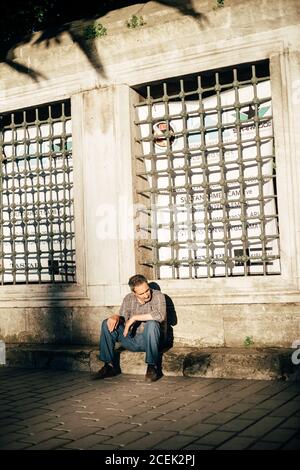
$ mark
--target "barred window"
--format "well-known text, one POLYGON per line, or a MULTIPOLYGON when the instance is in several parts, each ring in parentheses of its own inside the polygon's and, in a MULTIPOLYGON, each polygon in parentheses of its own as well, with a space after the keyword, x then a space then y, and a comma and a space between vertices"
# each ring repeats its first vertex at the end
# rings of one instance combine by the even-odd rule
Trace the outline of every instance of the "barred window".
POLYGON ((268 60, 251 64, 244 64, 232 67, 135 87, 141 98, 135 105, 136 144, 137 152, 135 160, 139 250, 142 254, 140 264, 152 268, 153 278, 169 279, 280 274, 278 212, 277 207, 276 168, 272 119, 272 103, 268 60))
POLYGON ((70 102, 66 101, 8 113, 0 115, 1 194, 0 273, 1 284, 75 282, 75 251, 73 199, 72 135, 70 102))

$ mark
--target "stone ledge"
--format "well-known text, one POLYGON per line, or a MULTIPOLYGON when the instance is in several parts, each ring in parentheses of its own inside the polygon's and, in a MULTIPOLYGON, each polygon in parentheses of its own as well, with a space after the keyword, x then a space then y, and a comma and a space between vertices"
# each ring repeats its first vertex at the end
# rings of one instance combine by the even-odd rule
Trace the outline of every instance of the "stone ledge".
MULTIPOLYGON (((255 348, 204 348, 182 347, 176 346, 164 351, 162 361, 163 375, 168 376, 190 376, 194 377, 272 380, 283 380, 300 381, 300 365, 293 364, 291 359, 294 349, 270 348, 261 349, 255 348)), ((93 346, 80 346, 17 344, 6 344, 6 366, 13 367, 84 371, 95 372, 104 364, 98 359, 98 350, 93 346)), ((144 374, 146 368, 144 360, 145 353, 134 353, 118 348, 122 373, 129 374, 144 374)))

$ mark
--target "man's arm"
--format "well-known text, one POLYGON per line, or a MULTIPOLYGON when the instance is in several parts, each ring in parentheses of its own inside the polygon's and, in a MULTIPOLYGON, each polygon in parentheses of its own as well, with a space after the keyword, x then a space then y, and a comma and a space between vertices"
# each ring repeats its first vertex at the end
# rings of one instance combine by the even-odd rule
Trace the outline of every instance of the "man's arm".
POLYGON ((115 314, 110 317, 109 317, 107 321, 107 325, 109 330, 109 332, 113 332, 118 326, 120 323, 124 323, 124 317, 121 316, 117 314, 115 314))
POLYGON ((160 292, 156 292, 156 294, 153 293, 153 297, 151 302, 150 303, 150 313, 152 317, 152 319, 161 323, 165 321, 167 317, 166 308, 166 304, 165 295, 160 292))
POLYGON ((107 325, 110 332, 112 332, 117 328, 119 324, 123 324, 126 322, 128 315, 127 316, 126 305, 128 294, 123 300, 122 304, 120 308, 119 314, 115 314, 108 318, 107 321, 107 325))
POLYGON ((154 320, 154 319, 151 314, 145 314, 141 315, 135 315, 130 318, 125 324, 125 326, 123 334, 126 337, 129 331, 129 330, 133 324, 134 323, 137 321, 145 321, 154 320))

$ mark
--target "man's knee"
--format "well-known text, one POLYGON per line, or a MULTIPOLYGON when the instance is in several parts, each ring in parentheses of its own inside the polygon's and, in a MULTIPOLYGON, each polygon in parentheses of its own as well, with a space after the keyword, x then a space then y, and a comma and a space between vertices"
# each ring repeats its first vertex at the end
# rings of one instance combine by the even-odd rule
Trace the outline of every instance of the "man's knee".
POLYGON ((107 331, 108 331, 108 323, 107 325, 108 319, 104 319, 106 320, 103 320, 101 327, 102 330, 107 331))
POLYGON ((154 320, 150 320, 146 322, 145 327, 145 332, 149 334, 158 333, 160 333, 160 323, 154 320))

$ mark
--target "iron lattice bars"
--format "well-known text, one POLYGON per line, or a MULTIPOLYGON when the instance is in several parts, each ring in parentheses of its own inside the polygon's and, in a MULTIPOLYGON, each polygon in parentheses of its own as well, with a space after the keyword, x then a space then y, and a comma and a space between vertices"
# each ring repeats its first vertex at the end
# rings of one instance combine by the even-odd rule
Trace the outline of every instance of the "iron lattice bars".
POLYGON ((138 170, 136 176, 137 183, 138 217, 146 210, 151 214, 150 222, 145 225, 140 224, 140 249, 152 249, 152 259, 149 264, 153 267, 153 276, 157 278, 186 278, 280 274, 278 216, 271 92, 268 62, 254 64, 248 64, 159 83, 137 88, 142 97, 136 107, 135 124, 138 128, 137 151, 138 170))
POLYGON ((1 284, 75 282, 75 245, 73 199, 72 128, 70 102, 66 101, 4 114, 0 115, 1 185, 1 239, 0 243, 1 277, 1 284))

